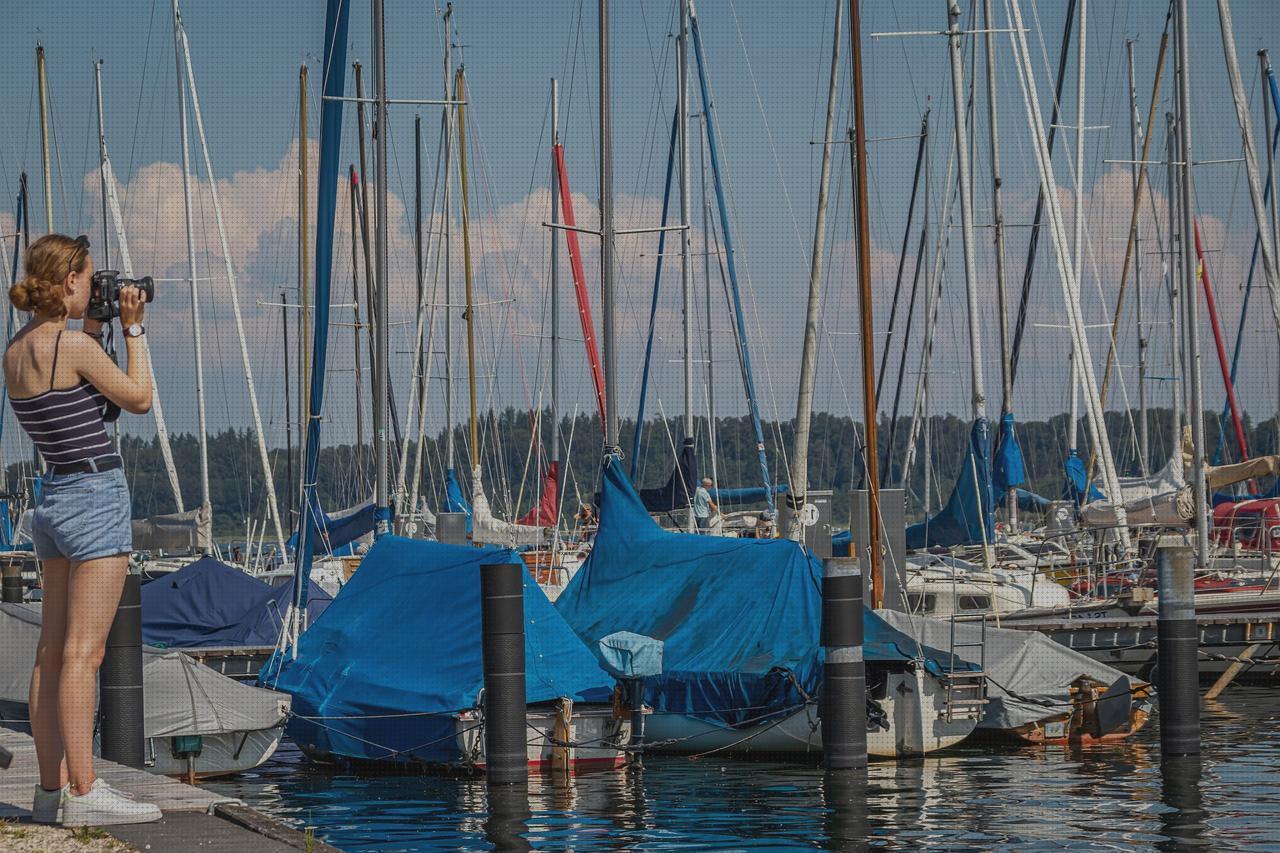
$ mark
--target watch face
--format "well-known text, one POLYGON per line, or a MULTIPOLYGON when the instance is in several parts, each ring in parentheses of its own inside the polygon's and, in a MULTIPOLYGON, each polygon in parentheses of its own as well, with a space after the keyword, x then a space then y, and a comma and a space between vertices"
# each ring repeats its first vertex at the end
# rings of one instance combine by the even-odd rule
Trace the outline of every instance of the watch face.
POLYGON ((126 335, 130 337, 136 337, 141 336, 144 332, 144 327, 136 323, 129 326, 126 330, 126 335))

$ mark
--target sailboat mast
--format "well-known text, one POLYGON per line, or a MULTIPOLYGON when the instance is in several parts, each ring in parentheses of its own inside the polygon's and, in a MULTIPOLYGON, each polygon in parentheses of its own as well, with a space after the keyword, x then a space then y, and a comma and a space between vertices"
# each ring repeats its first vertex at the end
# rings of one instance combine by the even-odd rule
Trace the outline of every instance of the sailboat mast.
MULTIPOLYGON (((559 235, 554 227, 549 229, 550 249, 550 303, 551 321, 550 410, 551 422, 549 459, 553 465, 560 461, 559 384, 559 235)), ((560 219, 560 194, 558 166, 558 157, 551 158, 550 189, 551 223, 558 226, 560 219)), ((559 92, 558 81, 554 78, 550 79, 551 133, 553 150, 560 144, 558 111, 559 103, 559 92)))
MULTIPOLYGON (((103 248, 101 258, 102 268, 111 268, 110 253, 110 227, 108 215, 108 192, 106 168, 107 157, 106 148, 104 115, 101 80, 102 60, 98 59, 94 64, 95 99, 97 118, 99 157, 99 169, 103 234, 103 248)), ((118 432, 118 425, 113 425, 118 432)))
POLYGON ((357 243, 359 231, 358 188, 359 179, 356 173, 355 166, 351 164, 348 172, 350 217, 353 311, 353 324, 352 328, 355 384, 355 420, 356 438, 355 453, 356 481, 360 490, 364 489, 365 482, 363 460, 364 447, 363 376, 360 341, 362 324, 360 310, 358 248, 357 243))
POLYGON ((292 435, 293 423, 291 377, 289 350, 289 325, 288 318, 289 308, 286 292, 280 293, 282 321, 283 367, 284 394, 286 410, 285 414, 286 460, 286 495, 293 497, 302 494, 294 491, 294 445, 292 435))
MULTIPOLYGON (((1273 243, 1280 251, 1280 218, 1278 214, 1277 191, 1277 181, 1272 120, 1274 105, 1268 106, 1264 97, 1263 113, 1264 117, 1264 135, 1268 182, 1270 227, 1273 243)), ((1264 48, 1258 51, 1262 82, 1265 89, 1271 84, 1272 71, 1268 51, 1264 48)), ((1278 394, 1276 416, 1276 435, 1280 437, 1280 394, 1278 394)), ((1235 350, 1238 356, 1240 341, 1238 337, 1235 350)), ((1233 367, 1236 362, 1233 357, 1233 367)))
POLYGON ((1172 438, 1171 445, 1174 453, 1179 453, 1182 446, 1182 425, 1185 414, 1183 403, 1183 384, 1187 378, 1183 356, 1183 326, 1181 322, 1181 251, 1178 225, 1177 136, 1176 118, 1169 112, 1166 116, 1167 158, 1167 183, 1169 244, 1168 273, 1171 326, 1170 331, 1170 351, 1172 383, 1172 438))
MULTIPOLYGON (((824 131, 821 146, 821 157, 816 216, 801 363, 791 467, 791 496, 788 500, 793 512, 789 514, 786 536, 794 541, 803 541, 804 529, 802 510, 807 500, 808 476, 808 454, 818 350, 817 327, 822 297, 823 256, 825 247, 828 189, 830 178, 831 153, 835 145, 834 128, 840 47, 842 32, 843 4, 836 1, 824 131)), ((869 452, 874 455, 876 451, 872 447, 869 452)))
MULTIPOLYGON (((1141 270, 1140 228, 1134 235, 1135 304, 1138 362, 1138 396, 1140 416, 1139 429, 1139 443, 1140 471, 1145 472, 1150 464, 1147 388, 1147 339, 1145 335, 1141 270)), ((1142 134, 1141 119, 1138 109, 1133 54, 1133 40, 1129 38, 1126 42, 1126 49, 1130 107, 1130 144, 1132 164, 1131 169, 1135 208, 1139 203, 1140 181, 1139 138, 1142 134)))
POLYGON ((387 93, 385 53, 384 0, 373 0, 372 30, 373 44, 373 75, 377 93, 373 119, 373 132, 375 143, 376 196, 375 231, 375 322, 373 427, 374 431, 376 535, 381 536, 389 531, 389 467, 387 438, 389 374, 388 297, 387 290, 388 240, 387 225, 388 185, 387 137, 389 130, 387 119, 387 93))
POLYGON ((468 180, 466 151, 464 87, 464 67, 460 66, 455 73, 454 98, 457 102, 458 154, 460 181, 460 208, 463 233, 465 297, 466 307, 465 316, 468 366, 469 418, 469 434, 472 469, 473 489, 479 486, 481 449, 479 445, 474 326, 474 301, 472 259, 470 246, 468 180))
MULTIPOLYGON (((444 405, 445 425, 445 472, 454 470, 456 458, 455 432, 453 413, 453 370, 452 319, 454 308, 452 301, 451 268, 451 211, 452 139, 453 105, 446 103, 442 109, 442 121, 444 125, 444 165, 442 220, 444 299, 446 309, 444 313, 444 365, 445 387, 444 405)), ((451 100, 452 77, 450 20, 453 10, 449 2, 443 15, 444 45, 444 101, 451 100)))
MULTIPOLYGON (((1077 68, 1075 146, 1073 261, 1077 276, 1082 282, 1084 278, 1083 253, 1084 213, 1083 207, 1085 106, 1087 37, 1087 14, 1088 0, 1079 0, 1079 36, 1077 44, 1077 68)), ((1079 355, 1073 344, 1070 355, 1069 375, 1070 391, 1070 415, 1067 426, 1068 434, 1068 449, 1074 451, 1078 449, 1079 393, 1079 355)))
MULTIPOLYGON (((298 237, 300 314, 301 326, 299 363, 301 368, 300 394, 298 411, 302 413, 309 410, 307 399, 309 394, 311 322, 309 259, 308 235, 309 231, 309 213, 307 201, 308 173, 308 136, 307 91, 308 69, 304 62, 299 70, 299 171, 298 194, 299 226, 298 237)), ((300 445, 304 426, 300 418, 299 427, 300 445)))
POLYGON ((38 43, 36 49, 37 78, 43 179, 46 233, 54 233, 54 226, 52 180, 52 167, 50 155, 50 138, 46 62, 45 52, 42 44, 38 43))
MULTIPOLYGON (((202 509, 211 508, 209 473, 206 405, 204 391, 202 328, 199 303, 199 288, 196 271, 193 215, 191 195, 191 171, 188 139, 187 92, 183 77, 181 39, 181 20, 177 0, 171 0, 174 29, 182 173, 183 177, 183 194, 189 282, 190 288, 195 366, 195 385, 199 430, 199 458, 202 509)), ((201 542, 201 548, 207 548, 209 544, 201 542)))
MULTIPOLYGON (((687 6, 681 1, 679 32, 677 39, 677 117, 680 171, 679 202, 681 231, 679 231, 681 265, 684 398, 683 426, 685 441, 693 441, 694 404, 693 327, 694 320, 691 257, 690 259, 690 171, 688 113, 688 21, 687 6)), ((688 522, 692 530, 692 511, 690 506, 688 522)))
POLYGON ((861 48, 861 29, 859 0, 849 0, 849 22, 853 117, 852 137, 855 165, 854 169, 856 210, 855 231, 858 265, 861 359, 866 443, 865 466, 868 491, 868 552, 872 591, 870 607, 882 607, 884 586, 881 539, 880 483, 878 465, 874 351, 868 179, 863 79, 861 48))
MULTIPOLYGON (((1177 79, 1178 137, 1180 153, 1183 274, 1183 295, 1190 376, 1190 413, 1192 436, 1192 469, 1191 480, 1194 502, 1194 515, 1197 535, 1196 570, 1203 573, 1208 567, 1210 545, 1204 459, 1205 450, 1198 317, 1198 303, 1195 284, 1197 267, 1190 235, 1193 231, 1192 141, 1191 137, 1189 64, 1190 58, 1186 0, 1175 0, 1178 68, 1177 79)), ((1264 270, 1270 260, 1267 250, 1268 240, 1264 234, 1264 270)), ((1229 31, 1230 17, 1223 17, 1224 32, 1229 31)), ((1259 224, 1265 228, 1265 217, 1259 216, 1259 224)), ((1235 58, 1231 54, 1228 61, 1229 67, 1235 58)), ((1246 157, 1252 153, 1246 143, 1246 157)), ((1220 11, 1225 6, 1219 2, 1220 11)))
POLYGON ((615 324, 614 263, 613 159, 610 68, 609 51, 609 0, 598 0, 599 84, 600 209, 601 217, 602 329, 604 355, 606 422, 603 426, 605 451, 620 447, 617 386, 617 337, 615 324))
MULTIPOLYGON (((982 373, 981 340, 978 318, 977 279, 974 240, 974 220, 965 99, 961 34, 959 26, 960 8, 953 0, 944 0, 948 11, 949 27, 948 34, 953 100, 953 111, 957 152, 958 174, 969 332, 972 398, 972 415, 974 420, 985 417, 985 390, 982 373)), ((865 212, 859 209, 859 217, 865 212)), ((875 456, 874 447, 870 455, 875 456)))
MULTIPOLYGON (((1001 408, 1002 421, 1001 430, 1005 428, 1003 417, 1012 414, 1012 377, 1010 360, 1004 225, 1001 194, 1002 184, 998 135, 998 121, 995 78, 994 21, 992 11, 992 0, 984 0, 984 15, 986 67, 986 87, 989 133, 990 162, 992 189, 992 207, 994 223, 994 239, 997 285, 997 308, 999 315, 1000 355, 1002 387, 1001 408)), ((1006 505, 1010 527, 1016 531, 1018 506, 1016 487, 1009 486, 1006 497, 1006 505)))
POLYGON ((702 248, 705 289, 705 316, 706 326, 705 349, 707 358, 706 365, 706 385, 708 428, 708 449, 713 483, 719 485, 716 438, 716 425, 714 401, 714 352, 711 269, 710 263, 711 253, 711 236, 710 202, 707 193, 706 168, 706 127, 707 117, 704 111, 700 116, 700 126, 701 132, 699 152, 700 166, 700 183, 702 218, 702 248))
MULTIPOLYGON (((415 219, 414 231, 416 296, 415 309, 417 313, 414 348, 417 352, 414 374, 416 378, 416 412, 412 413, 421 422, 425 415, 426 378, 422 331, 425 289, 423 254, 424 237, 423 218, 422 149, 421 114, 415 114, 414 125, 415 219)), ((416 512, 416 507, 406 504, 405 484, 407 460, 407 440, 406 447, 402 449, 404 459, 397 476, 400 503, 410 512, 416 512)), ((434 216, 434 197, 432 215, 434 216)))

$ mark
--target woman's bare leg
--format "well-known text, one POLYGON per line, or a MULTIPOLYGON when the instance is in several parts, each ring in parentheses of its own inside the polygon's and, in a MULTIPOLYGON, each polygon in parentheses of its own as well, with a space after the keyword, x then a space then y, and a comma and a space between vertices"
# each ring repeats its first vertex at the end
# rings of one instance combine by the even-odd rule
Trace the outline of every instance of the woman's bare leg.
POLYGON ((32 673, 29 697, 29 716, 38 759, 41 786, 48 790, 60 788, 65 782, 64 748, 59 723, 59 686, 63 664, 63 651, 66 639, 68 608, 68 583, 70 564, 65 558, 43 560, 42 626, 32 673))
POLYGON ((105 652, 105 643, 119 603, 128 564, 127 554, 72 563, 68 583, 68 618, 58 696, 59 719, 69 778, 74 793, 86 794, 97 778, 93 767, 92 743, 97 699, 97 673, 105 652))

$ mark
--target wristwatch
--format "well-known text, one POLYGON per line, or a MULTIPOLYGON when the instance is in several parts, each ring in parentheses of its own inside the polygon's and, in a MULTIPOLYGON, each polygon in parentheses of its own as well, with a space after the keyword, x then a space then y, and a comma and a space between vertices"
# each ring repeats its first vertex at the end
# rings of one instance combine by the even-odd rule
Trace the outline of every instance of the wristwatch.
POLYGON ((145 327, 138 323, 134 323, 124 329, 123 333, 126 338, 135 338, 143 336, 145 333, 145 327))

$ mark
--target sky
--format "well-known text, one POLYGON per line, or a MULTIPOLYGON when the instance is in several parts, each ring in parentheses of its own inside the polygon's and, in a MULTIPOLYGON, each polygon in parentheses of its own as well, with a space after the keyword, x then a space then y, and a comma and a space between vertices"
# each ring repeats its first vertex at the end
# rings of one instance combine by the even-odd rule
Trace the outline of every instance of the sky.
MULTIPOLYGON (((29 173, 37 235, 45 223, 34 56, 37 42, 47 49, 53 134, 53 227, 102 240, 92 62, 102 59, 105 136, 117 178, 135 272, 162 279, 148 319, 166 419, 174 432, 196 429, 197 408, 171 11, 167 3, 48 0, 12 9, 0 34, 0 187, 0 233, 12 232, 12 202, 21 170, 29 173)), ((453 61, 465 66, 479 406, 527 408, 548 403, 549 263, 549 80, 561 80, 560 127, 579 225, 598 224, 597 4, 566 0, 526 3, 460 0, 453 6, 453 61)), ((793 417, 810 265, 834 10, 833 0, 784 4, 749 0, 701 0, 698 10, 757 388, 765 419, 793 417)), ((260 404, 272 445, 282 444, 286 424, 284 314, 295 346, 298 302, 298 73, 309 66, 309 218, 313 224, 324 1, 189 0, 182 9, 260 404)), ((910 401, 921 372, 921 308, 909 336, 904 331, 918 229, 927 206, 936 238, 955 131, 946 39, 936 35, 872 37, 875 33, 943 30, 945 2, 864 0, 863 17, 877 359, 884 352, 923 113, 929 109, 930 198, 918 206, 886 378, 892 388, 905 338, 904 400, 910 401)), ((1145 124, 1166 2, 1087 2, 1083 192, 1085 271, 1081 304, 1100 373, 1133 199, 1127 163, 1130 127, 1124 41, 1132 38, 1139 109, 1145 124)), ((612 6, 612 74, 618 228, 652 227, 660 217, 669 128, 675 103, 674 1, 646 0, 612 6)), ((439 106, 392 107, 389 164, 393 380, 404 420, 411 392, 416 287, 413 264, 414 120, 421 115, 425 208, 430 211, 440 132, 439 106)), ((861 415, 849 146, 834 143, 816 408, 861 415)), ((192 127, 196 265, 209 428, 252 425, 210 189, 192 127)), ((1228 353, 1234 344, 1255 224, 1240 163, 1216 163, 1196 168, 1196 204, 1228 353)), ((1032 288, 1028 330, 1013 404, 1023 418, 1039 418, 1068 408, 1066 316, 1052 241, 1044 233, 1032 288)), ((984 53, 964 39, 966 86, 977 78, 973 157, 976 273, 973 286, 989 415, 1000 409, 1000 368, 984 53)), ((1037 186, 1027 118, 1006 32, 996 35, 996 82, 1010 300, 1016 305, 1037 186)), ((728 308, 712 255, 711 334, 706 327, 700 140, 694 134, 691 156, 695 408, 707 411, 708 343, 717 415, 745 412, 728 308)), ((1191 0, 1192 139, 1196 160, 1234 160, 1242 145, 1227 83, 1216 3, 1191 0)), ((929 411, 970 414, 972 361, 959 218, 947 233, 930 381, 929 411)), ((438 3, 387 0, 388 93, 394 98, 439 98, 444 90, 442 9, 438 3)), ((426 304, 437 306, 426 406, 429 433, 445 423, 443 316, 452 313, 455 376, 465 371, 461 314, 463 254, 454 159, 448 299, 439 264, 440 213, 428 218, 426 304)), ((355 422, 350 214, 344 181, 337 212, 326 437, 349 441, 355 422)), ((1152 406, 1170 402, 1169 311, 1161 276, 1167 170, 1153 165, 1140 253, 1152 406)), ((618 239, 621 412, 635 412, 657 251, 656 235, 618 239)), ((682 413, 680 264, 668 244, 658 308, 649 413, 675 419, 682 413)), ((1276 329, 1266 289, 1257 290, 1245 324, 1239 394, 1254 419, 1274 416, 1278 402, 1276 329)), ((1267 0, 1232 3, 1236 45, 1260 154, 1263 116, 1256 50, 1280 47, 1280 22, 1267 0)), ((1066 0, 1022 0, 1041 110, 1049 110, 1066 0)), ((590 412, 594 404, 562 248, 563 412, 590 412)), ((1054 168, 1069 230, 1074 213, 1077 58, 1073 44, 1054 168)), ((1138 405, 1133 297, 1125 308, 1112 406, 1138 405)), ((1206 318, 1201 330, 1206 402, 1218 406, 1223 388, 1206 318)), ((349 58, 369 63, 368 5, 352 7, 349 58)), ((844 139, 850 104, 847 36, 842 36, 836 138, 844 139)), ((1164 113, 1172 109, 1172 74, 1165 73, 1150 158, 1164 160, 1164 113)), ((593 238, 583 236, 586 282, 599 323, 599 254, 593 238)), ((344 115, 343 168, 357 159, 354 109, 344 115)), ((465 383, 456 383, 452 411, 456 422, 466 414, 465 383)), ((127 429, 150 435, 151 422, 135 417, 127 429)))

